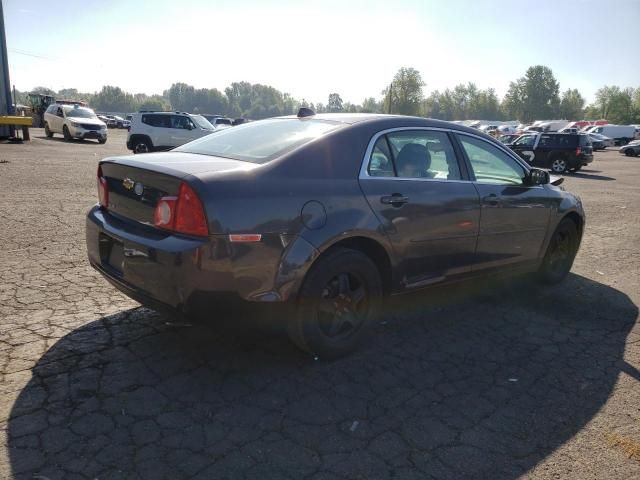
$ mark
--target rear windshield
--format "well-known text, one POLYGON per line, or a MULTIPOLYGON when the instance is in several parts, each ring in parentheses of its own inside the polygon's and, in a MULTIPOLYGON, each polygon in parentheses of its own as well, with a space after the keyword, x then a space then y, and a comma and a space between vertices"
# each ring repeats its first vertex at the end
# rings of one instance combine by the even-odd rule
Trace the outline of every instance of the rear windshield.
POLYGON ((235 159, 260 164, 265 163, 289 151, 342 126, 340 123, 313 119, 280 119, 263 120, 221 130, 179 147, 175 151, 209 155, 235 159))

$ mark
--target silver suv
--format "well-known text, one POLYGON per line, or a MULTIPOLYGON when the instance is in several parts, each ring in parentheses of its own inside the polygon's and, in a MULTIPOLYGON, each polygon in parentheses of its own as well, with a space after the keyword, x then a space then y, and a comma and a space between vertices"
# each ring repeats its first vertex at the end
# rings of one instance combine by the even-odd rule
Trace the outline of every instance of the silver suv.
POLYGON ((62 134, 65 140, 69 141, 75 138, 80 139, 97 139, 100 144, 104 144, 107 140, 107 127, 105 123, 100 120, 92 109, 75 104, 60 104, 54 103, 47 108, 44 115, 44 127, 46 136, 50 138, 54 136, 55 133, 62 134))
POLYGON ((132 115, 131 124, 127 138, 127 148, 136 153, 143 153, 160 150, 168 150, 184 144, 214 132, 217 129, 202 116, 183 112, 139 112, 132 115))

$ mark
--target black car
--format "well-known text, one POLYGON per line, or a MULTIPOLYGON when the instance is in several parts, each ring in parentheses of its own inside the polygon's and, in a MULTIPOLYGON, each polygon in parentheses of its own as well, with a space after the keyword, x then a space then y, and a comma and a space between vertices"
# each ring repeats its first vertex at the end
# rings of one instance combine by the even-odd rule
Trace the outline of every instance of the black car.
POLYGON ((356 348, 386 296, 498 273, 538 272, 541 281, 559 283, 569 272, 583 233, 584 215, 580 199, 551 183, 548 172, 532 168, 499 142, 476 130, 447 122, 411 117, 364 114, 315 114, 303 109, 299 115, 253 122, 217 132, 167 152, 111 158, 101 161, 98 168, 99 203, 89 211, 85 226, 89 262, 119 289, 147 306, 190 314, 203 310, 215 321, 218 303, 240 298, 242 305, 283 306, 292 313, 281 318, 293 340, 305 350, 326 357, 338 357, 356 348))
POLYGON ((532 166, 549 169, 558 174, 568 171, 577 171, 593 161, 593 148, 591 140, 588 135, 582 134, 558 133, 540 133, 524 135, 508 146, 532 166))

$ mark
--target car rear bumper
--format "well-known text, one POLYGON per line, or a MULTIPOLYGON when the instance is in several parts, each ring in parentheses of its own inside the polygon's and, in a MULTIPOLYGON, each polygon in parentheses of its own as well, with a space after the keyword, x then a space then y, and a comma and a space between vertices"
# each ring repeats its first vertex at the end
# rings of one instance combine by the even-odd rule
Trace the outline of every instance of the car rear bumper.
POLYGON ((255 302, 281 302, 295 295, 305 272, 316 255, 315 248, 299 237, 290 235, 284 242, 280 235, 263 234, 261 242, 234 244, 229 242, 227 235, 212 235, 204 238, 183 236, 161 231, 148 226, 120 218, 95 206, 88 213, 86 221, 86 240, 89 263, 117 288, 130 297, 153 308, 188 312, 198 305, 222 298, 233 298, 255 302))

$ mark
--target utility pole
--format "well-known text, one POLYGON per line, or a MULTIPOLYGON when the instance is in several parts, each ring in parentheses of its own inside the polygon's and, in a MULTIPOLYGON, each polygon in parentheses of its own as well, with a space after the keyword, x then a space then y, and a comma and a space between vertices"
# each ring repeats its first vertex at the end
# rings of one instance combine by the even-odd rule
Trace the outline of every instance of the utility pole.
MULTIPOLYGON (((2 1, 0 0, 0 115, 10 115, 14 113, 12 103, 10 82, 9 73, 7 53, 7 49, 2 1)), ((0 137, 10 137, 14 135, 14 126, 6 127, 0 126, 0 137)))

